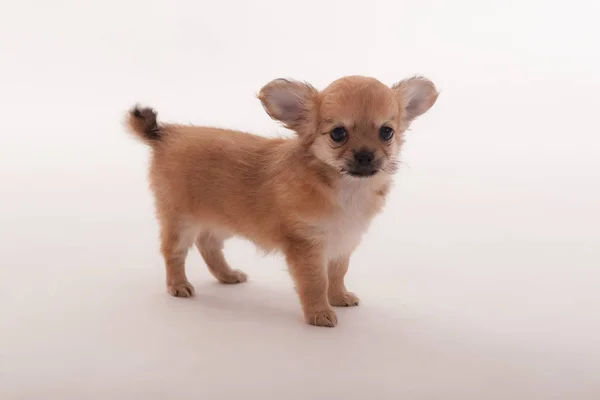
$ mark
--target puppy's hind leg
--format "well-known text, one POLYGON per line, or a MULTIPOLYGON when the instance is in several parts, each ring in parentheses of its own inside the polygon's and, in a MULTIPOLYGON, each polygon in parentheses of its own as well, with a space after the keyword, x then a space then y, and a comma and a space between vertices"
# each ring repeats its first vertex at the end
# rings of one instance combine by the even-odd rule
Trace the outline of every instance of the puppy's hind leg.
POLYGON ((225 260, 223 252, 223 247, 224 239, 218 235, 207 231, 199 235, 196 240, 196 245, 209 270, 216 279, 222 283, 229 284, 241 283, 247 281, 247 275, 239 270, 232 269, 225 260))
POLYGON ((166 267, 166 277, 168 292, 175 297, 190 297, 194 295, 194 289, 187 279, 185 268, 185 260, 188 252, 194 241, 197 231, 193 229, 188 225, 173 221, 167 221, 163 220, 161 223, 161 240, 162 244, 161 248, 166 267))

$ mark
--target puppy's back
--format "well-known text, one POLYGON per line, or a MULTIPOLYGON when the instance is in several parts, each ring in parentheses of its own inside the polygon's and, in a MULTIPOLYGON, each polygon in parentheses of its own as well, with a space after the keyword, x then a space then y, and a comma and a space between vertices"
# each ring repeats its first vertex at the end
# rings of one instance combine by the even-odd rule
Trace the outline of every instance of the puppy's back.
POLYGON ((293 139, 271 139, 243 132, 216 128, 158 123, 154 110, 134 108, 128 116, 129 129, 140 139, 152 148, 152 157, 149 174, 151 187, 154 193, 159 217, 169 219, 175 216, 194 219, 200 223, 226 227, 237 233, 248 235, 257 228, 269 230, 270 223, 276 208, 275 202, 274 181, 280 179, 280 171, 289 169, 281 159, 286 160, 285 154, 293 147, 293 139))

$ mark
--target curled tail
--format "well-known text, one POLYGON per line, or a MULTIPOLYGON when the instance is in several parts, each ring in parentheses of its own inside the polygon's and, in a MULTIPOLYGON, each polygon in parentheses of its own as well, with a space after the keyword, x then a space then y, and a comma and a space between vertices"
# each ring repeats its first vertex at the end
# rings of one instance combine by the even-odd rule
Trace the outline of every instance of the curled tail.
POLYGON ((140 139, 149 144, 160 142, 163 137, 164 132, 157 122, 157 113, 151 108, 141 108, 137 105, 129 111, 126 120, 126 124, 130 131, 140 139))

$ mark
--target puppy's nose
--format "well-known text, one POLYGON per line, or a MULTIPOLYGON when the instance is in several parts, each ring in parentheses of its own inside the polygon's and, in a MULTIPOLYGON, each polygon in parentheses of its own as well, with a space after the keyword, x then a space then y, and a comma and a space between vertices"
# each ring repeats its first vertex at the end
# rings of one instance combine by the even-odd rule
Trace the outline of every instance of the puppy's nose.
POLYGON ((371 164, 374 159, 374 151, 362 150, 357 152, 354 155, 355 161, 361 166, 367 166, 371 164))

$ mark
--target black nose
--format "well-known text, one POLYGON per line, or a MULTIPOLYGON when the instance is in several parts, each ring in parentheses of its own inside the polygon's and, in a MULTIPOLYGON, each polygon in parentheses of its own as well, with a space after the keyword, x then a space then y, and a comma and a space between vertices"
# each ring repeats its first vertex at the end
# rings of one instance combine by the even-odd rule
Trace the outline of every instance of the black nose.
POLYGON ((357 151, 354 155, 355 161, 361 166, 367 166, 371 164, 374 159, 374 152, 365 150, 357 151))

